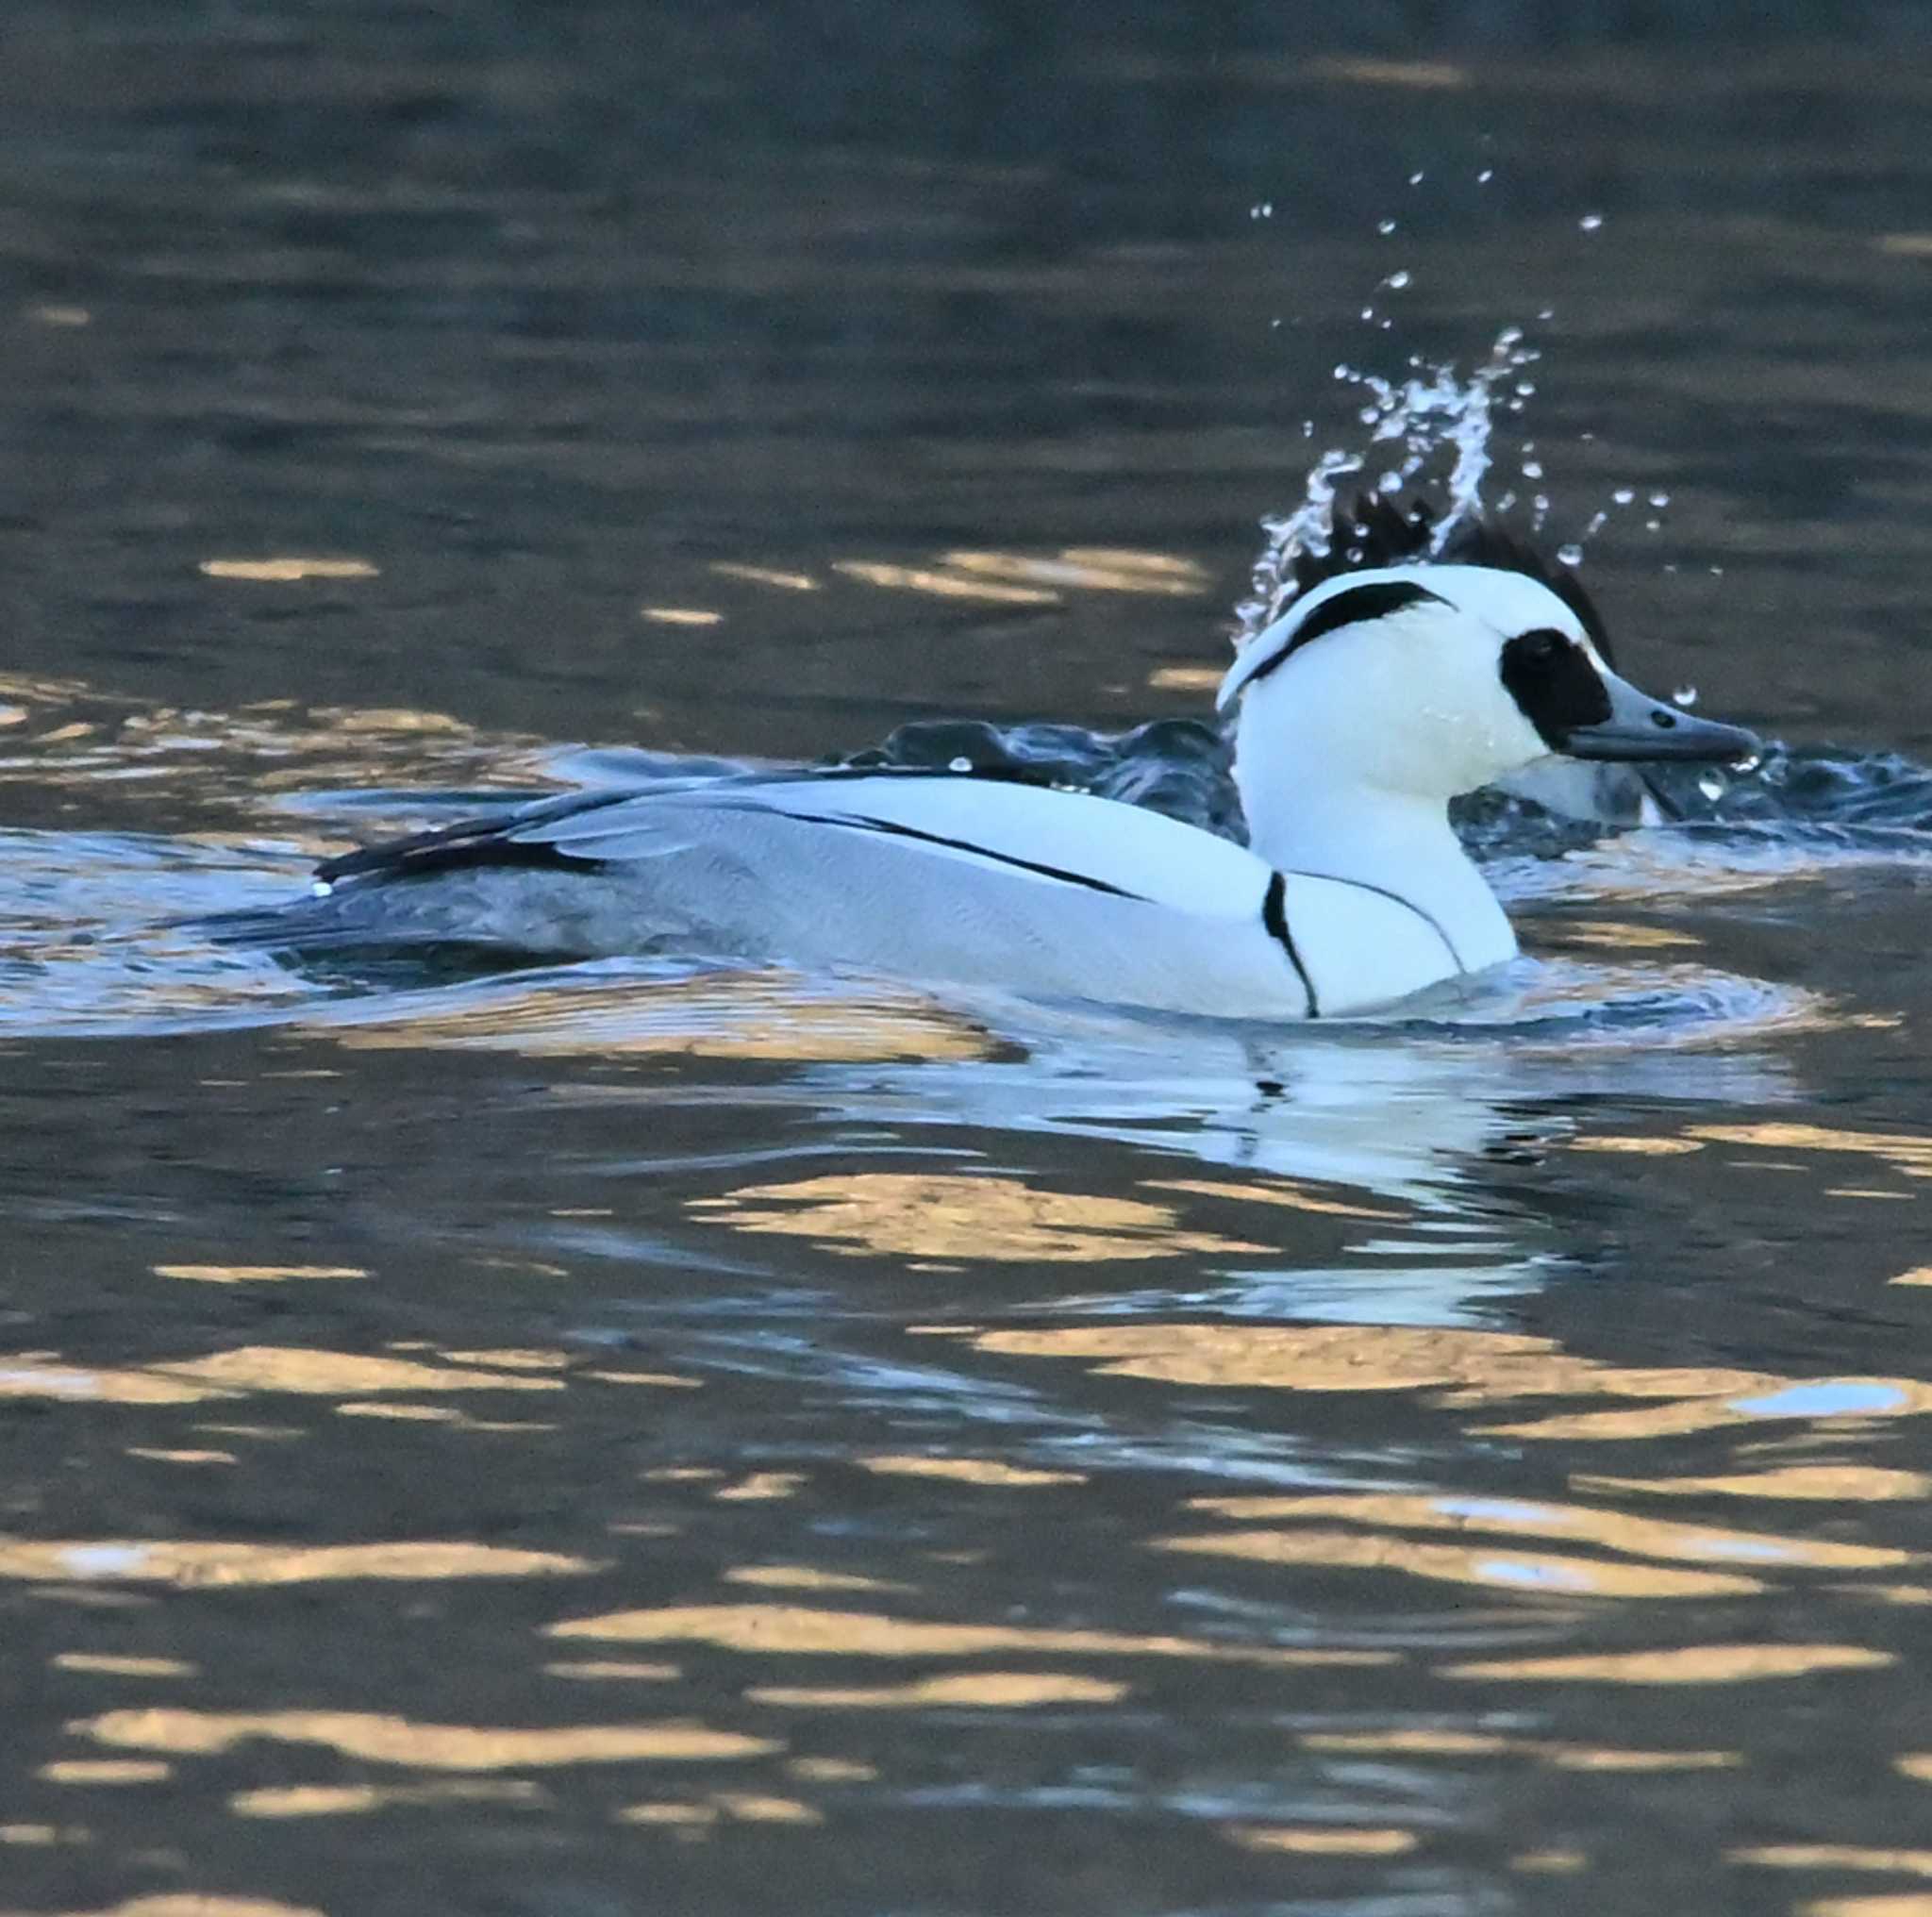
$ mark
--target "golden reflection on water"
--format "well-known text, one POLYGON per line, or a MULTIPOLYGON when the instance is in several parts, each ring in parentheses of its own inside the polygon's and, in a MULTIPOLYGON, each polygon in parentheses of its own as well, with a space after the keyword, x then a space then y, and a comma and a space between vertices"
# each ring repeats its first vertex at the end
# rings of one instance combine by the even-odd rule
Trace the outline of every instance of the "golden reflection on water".
POLYGON ((804 1565, 769 1564, 730 1567, 724 1573, 724 1580, 758 1588, 812 1590, 842 1592, 905 1592, 914 1588, 901 1582, 856 1574, 835 1572, 804 1565))
POLYGON ((153 1677, 192 1677, 199 1675, 198 1666, 175 1658, 130 1656, 67 1652, 55 1655, 49 1661, 55 1668, 71 1672, 118 1676, 153 1677))
POLYGON ((210 558, 200 561, 197 569, 208 578, 258 583, 290 583, 316 579, 340 581, 371 579, 379 576, 379 568, 366 560, 349 558, 277 557, 252 559, 231 558, 210 558))
POLYGON ((458 1541, 301 1547, 193 1541, 133 1540, 28 1542, 0 1536, 0 1579, 155 1583, 180 1589, 258 1588, 348 1580, 440 1580, 452 1578, 556 1576, 586 1574, 600 1568, 592 1559, 458 1541))
POLYGON ((928 566, 857 559, 834 561, 835 572, 875 587, 919 592, 935 596, 992 604, 1048 605, 1061 604, 1067 592, 1091 592, 1195 597, 1208 590, 1209 578, 1197 563, 1180 556, 1117 548, 1069 547, 1050 557, 986 550, 954 550, 928 566))
POLYGON ((710 571, 719 575, 793 592, 809 592, 819 590, 819 581, 808 574, 733 561, 718 561, 711 564, 710 571))
POLYGON ((774 1741, 679 1721, 641 1724, 557 1726, 553 1728, 489 1727, 419 1723, 401 1716, 353 1711, 298 1710, 231 1712, 158 1708, 109 1712, 67 1724, 67 1733, 110 1746, 199 1756, 225 1753, 251 1740, 325 1746, 350 1759, 424 1769, 467 1773, 626 1761, 712 1761, 772 1755, 783 1747, 774 1741))
POLYGON ((1932 1850, 1886 1849, 1851 1845, 1790 1843, 1735 1847, 1726 1853, 1727 1862, 1787 1869, 1859 1869, 1884 1871, 1932 1877, 1932 1850))
POLYGON ((1665 1496, 1713 1494, 1807 1502, 1858 1503, 1922 1499, 1932 1493, 1932 1474, 1867 1465, 1817 1464, 1790 1466, 1740 1474, 1652 1478, 1577 1474, 1571 1478, 1572 1487, 1584 1492, 1628 1492, 1665 1496))
POLYGON ((441 1805, 483 1803, 527 1809, 544 1809, 551 1800, 541 1787, 529 1780, 458 1778, 434 1782, 393 1785, 362 1784, 340 1786, 305 1785, 259 1788, 235 1792, 227 1799, 230 1812, 247 1818, 282 1819, 365 1814, 393 1808, 433 1808, 441 1805))
POLYGON ((774 1655, 822 1655, 886 1658, 991 1656, 1008 1654, 1149 1657, 1291 1668, 1304 1666, 1372 1667, 1400 1662, 1400 1654, 1391 1651, 1306 1649, 1228 1643, 1170 1636, 909 1620, 871 1612, 841 1611, 798 1606, 741 1604, 641 1609, 564 1621, 546 1627, 548 1637, 633 1642, 691 1642, 729 1650, 774 1655))
POLYGON ((1616 1509, 1475 1497, 1373 1493, 1357 1495, 1208 1498, 1191 1500, 1191 1507, 1236 1519, 1336 1517, 1365 1525, 1441 1530, 1499 1532, 1557 1538, 1647 1558, 1698 1563, 1739 1562, 1826 1569, 1890 1568, 1913 1561, 1912 1554, 1901 1550, 1641 1518, 1616 1509))
POLYGON ((1416 1848, 1416 1834, 1404 1828, 1329 1825, 1228 1825, 1226 1835, 1244 1849, 1260 1852, 1325 1857, 1390 1857, 1405 1855, 1416 1848))
POLYGON ((1182 1228, 1173 1208, 1132 1199, 1037 1190, 1016 1178, 965 1175, 860 1173, 741 1188, 728 1197, 689 1200, 686 1209, 739 1231, 801 1237, 834 1253, 991 1261, 1075 1262, 1263 1253, 1268 1247, 1182 1228))
POLYGON ((866 1687, 758 1686, 745 1692, 749 1701, 775 1707, 819 1709, 890 1709, 944 1708, 989 1709, 1028 1709, 1045 1705, 1118 1703, 1130 1689, 1124 1682, 1053 1673, 977 1672, 938 1675, 904 1684, 866 1687))
POLYGON ((1635 1409, 1590 1412, 1470 1427, 1474 1434, 1538 1439, 1624 1440, 1671 1435, 1773 1419, 1896 1418, 1932 1410, 1932 1386, 1901 1377, 1798 1378, 1774 1374, 1698 1367, 1630 1367, 1568 1355, 1554 1341, 1526 1334, 1407 1326, 1235 1325, 1217 1322, 1138 1323, 979 1332, 975 1347, 997 1355, 1095 1360, 1101 1373, 1174 1384, 1333 1392, 1439 1390, 1438 1406, 1475 1409, 1544 1395, 1662 1400, 1635 1409))
POLYGON ((1932 1893, 1902 1893, 1833 1897, 1810 1901, 1799 1907, 1799 1917, 1932 1917, 1932 1893))
POLYGON ((803 1474, 773 1471, 754 1473, 730 1485, 722 1487, 710 1493, 714 1501, 732 1503, 785 1500, 794 1495, 807 1480, 803 1474))
POLYGON ((622 1809, 613 1814, 617 1822, 632 1825, 708 1826, 723 1818, 743 1823, 814 1825, 824 1823, 822 1812, 798 1800, 766 1793, 720 1792, 702 1799, 649 1799, 622 1809))
POLYGON ((999 551, 956 550, 947 552, 940 562, 951 573, 1073 590, 1176 596, 1198 596, 1207 591, 1211 581, 1199 563, 1179 556, 1104 547, 1069 547, 1047 558, 999 551))
POLYGON ((1007 1488, 1026 1488, 1088 1482, 1088 1474, 1017 1466, 993 1459, 897 1455, 858 1456, 854 1462, 876 1475, 921 1477, 1007 1488))
POLYGON ((1918 1178, 1932 1176, 1932 1138, 1913 1134, 1863 1131, 1780 1121, 1738 1125, 1701 1124, 1687 1127, 1686 1136, 1691 1140, 1778 1150, 1804 1150, 1869 1156, 1907 1175, 1918 1178))
POLYGON ((69 1785, 115 1787, 164 1781, 174 1775, 174 1765, 164 1760, 58 1760, 41 1765, 34 1774, 44 1781, 69 1785))
POLYGON ((156 1276, 221 1284, 266 1283, 298 1280, 360 1278, 370 1275, 365 1267, 302 1265, 161 1264, 150 1267, 156 1276))
POLYGON ((1891 1653, 1848 1644, 1694 1644, 1661 1650, 1606 1654, 1564 1654, 1546 1657, 1475 1660, 1437 1667, 1435 1675, 1446 1678, 1668 1686, 1747 1682, 1795 1677, 1828 1671, 1868 1670, 1891 1666, 1898 1660, 1891 1653))
POLYGON ((104 1908, 50 1913, 50 1917, 333 1917, 310 1906, 299 1907, 266 1898, 185 1892, 139 1896, 104 1908))
POLYGON ((1750 1593, 1764 1588, 1758 1580, 1743 1575, 1617 1563, 1548 1552, 1526 1554, 1489 1545, 1462 1546, 1425 1543, 1386 1535, 1310 1529, 1294 1531, 1241 1530, 1219 1534, 1154 1539, 1152 1548, 1170 1552, 1239 1559, 1256 1562, 1398 1571, 1428 1579, 1551 1594, 1621 1598, 1698 1598, 1750 1593))
POLYGON ((1301 1184, 1276 1179, 1257 1179, 1241 1183, 1208 1178, 1145 1180, 1142 1189, 1275 1206, 1314 1214, 1368 1221, 1404 1222, 1409 1214, 1400 1210, 1368 1206, 1317 1195, 1301 1184))
POLYGON ((647 605, 640 608, 640 617, 650 623, 681 627, 709 627, 722 624, 724 615, 716 610, 696 608, 647 605))
POLYGON ((971 1059, 986 1057, 991 1042, 982 1029, 935 1005, 881 988, 859 999, 831 983, 780 972, 746 971, 653 980, 544 981, 541 987, 499 992, 478 1001, 372 1024, 344 1023, 333 1014, 306 1027, 351 1050, 414 1050, 425 1044, 506 1051, 532 1057, 664 1056, 831 1062, 971 1059))
POLYGON ((835 560, 834 571, 874 586, 915 591, 937 596, 992 604, 1054 605, 1061 603, 1063 595, 1053 590, 1007 583, 932 568, 874 561, 835 560))
POLYGON ((613 1659, 548 1662, 541 1667, 544 1675, 575 1681, 665 1682, 677 1680, 682 1675, 680 1667, 669 1663, 613 1659))
POLYGON ((1381 1755, 1411 1758, 1435 1756, 1459 1759, 1474 1757, 1525 1757, 1557 1770, 1644 1773, 1663 1773, 1739 1768, 1745 1762, 1742 1752, 1732 1750, 1651 1750, 1607 1747, 1493 1732, 1415 1728, 1404 1730, 1303 1734, 1297 1742, 1305 1750, 1341 1755, 1381 1755))

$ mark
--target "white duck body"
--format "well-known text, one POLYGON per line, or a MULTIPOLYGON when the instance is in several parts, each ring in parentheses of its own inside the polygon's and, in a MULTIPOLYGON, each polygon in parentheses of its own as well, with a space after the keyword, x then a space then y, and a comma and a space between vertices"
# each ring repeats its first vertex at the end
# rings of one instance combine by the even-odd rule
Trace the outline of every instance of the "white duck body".
POLYGON ((392 852, 387 878, 338 869, 304 914, 314 931, 403 942, 463 940, 576 956, 670 950, 760 958, 1216 1016, 1276 1021, 1356 1010, 1408 995, 1455 970, 1439 937, 1403 903, 1373 890, 1302 873, 1284 875, 1232 842, 1129 804, 991 776, 890 771, 733 778, 539 807, 460 839, 435 834, 392 852))
POLYGON ((672 952, 840 969, 1222 1017, 1278 1020, 1370 1012, 1515 954, 1508 920, 1447 825, 1447 799, 1563 749, 1587 757, 1738 758, 1754 747, 1751 735, 1662 708, 1610 674, 1565 602, 1537 579, 1479 565, 1411 565, 1347 575, 1306 593, 1243 651, 1223 688, 1223 704, 1242 697, 1235 762, 1252 848, 1124 803, 993 775, 851 770, 691 781, 565 799, 354 854, 320 869, 313 898, 250 928, 276 944, 460 942, 580 957, 672 952))

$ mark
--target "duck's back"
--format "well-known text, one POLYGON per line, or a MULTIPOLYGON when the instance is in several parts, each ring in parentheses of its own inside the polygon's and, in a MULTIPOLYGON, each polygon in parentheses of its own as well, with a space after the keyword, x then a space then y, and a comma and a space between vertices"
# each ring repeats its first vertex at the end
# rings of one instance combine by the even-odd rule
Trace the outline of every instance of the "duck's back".
POLYGON ((341 935, 391 942, 458 939, 581 956, 682 950, 841 968, 1223 1016, 1299 1019, 1309 1009, 1300 974, 1263 919, 1272 873, 1253 853, 1213 835, 1127 804, 1024 782, 954 774, 836 772, 679 783, 628 793, 592 793, 357 853, 322 868, 310 920, 341 935))
POLYGON ((1143 808, 1081 792, 974 775, 844 771, 675 782, 633 792, 581 794, 357 852, 320 869, 316 898, 278 919, 279 943, 461 942, 572 958, 675 952, 891 975, 918 983, 968 985, 1215 1016, 1276 1020, 1355 1014, 1392 1003, 1461 970, 1459 956, 1428 916, 1384 890, 1301 873, 1277 874, 1246 848, 1143 808))

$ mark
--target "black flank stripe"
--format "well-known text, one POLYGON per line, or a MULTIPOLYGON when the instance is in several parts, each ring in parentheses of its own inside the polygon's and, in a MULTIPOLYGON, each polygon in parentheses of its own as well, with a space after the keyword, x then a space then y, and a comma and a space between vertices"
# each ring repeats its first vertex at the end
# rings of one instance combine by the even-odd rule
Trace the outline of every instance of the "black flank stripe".
POLYGON ((867 817, 841 817, 791 812, 783 814, 805 822, 898 836, 945 848, 961 851, 997 863, 1110 895, 1145 902, 1144 896, 1090 875, 1015 857, 967 842, 955 840, 889 821, 867 817))
POLYGON ((1314 987, 1293 942, 1285 914, 1285 876, 1277 871, 1272 877, 1264 898, 1262 919, 1265 930, 1281 944, 1307 994, 1309 1018, 1319 1018, 1321 1014, 1314 987))
POLYGON ((1404 908, 1426 924, 1443 944, 1457 971, 1464 972, 1468 970, 1445 930, 1432 915, 1391 889, 1357 879, 1337 879, 1331 875, 1297 873, 1299 876, 1322 877, 1383 896, 1404 908))
POLYGON ((1319 637, 1350 625, 1379 619, 1424 601, 1446 604, 1442 597, 1413 582, 1394 581, 1358 586, 1334 594, 1294 629, 1278 652, 1252 673, 1247 684, 1256 684, 1279 668, 1293 653, 1319 637))

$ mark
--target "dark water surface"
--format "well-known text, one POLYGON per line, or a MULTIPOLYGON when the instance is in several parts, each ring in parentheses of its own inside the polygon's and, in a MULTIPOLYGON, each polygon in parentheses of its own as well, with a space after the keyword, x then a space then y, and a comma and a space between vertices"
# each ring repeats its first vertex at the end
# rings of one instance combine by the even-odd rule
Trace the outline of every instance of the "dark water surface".
POLYGON ((144 1917, 606 1917, 660 1911, 1253 1913, 1932 1912, 1932 1253, 1917 1210, 1932 1177, 1926 576, 1932 569, 1932 58, 1914 8, 1832 9, 1834 39, 1768 40, 1751 9, 1700 8, 1701 36, 1620 39, 1621 10, 1499 6, 1407 38, 1435 9, 1126 14, 1105 38, 1075 9, 234 5, 17 5, 0 24, 0 1909, 144 1917), (1212 736, 1178 723, 1120 747, 1090 734, 1201 713, 1265 514, 1291 508, 1317 452, 1367 441, 1340 362, 1399 377, 1408 352, 1470 367, 1513 325, 1543 353, 1495 434, 1491 492, 1547 492, 1553 542, 1609 514, 1585 562, 1636 675, 1790 745, 1670 828, 1593 839, 1493 806, 1474 820, 1532 955, 1452 1021, 1312 1034, 925 996, 860 981, 614 964, 492 976, 381 969, 304 977, 166 922, 284 895, 316 855, 511 792, 662 770, 667 754, 809 760, 942 718, 892 748, 1069 755, 1083 775, 1205 819, 1224 810, 1212 736))

